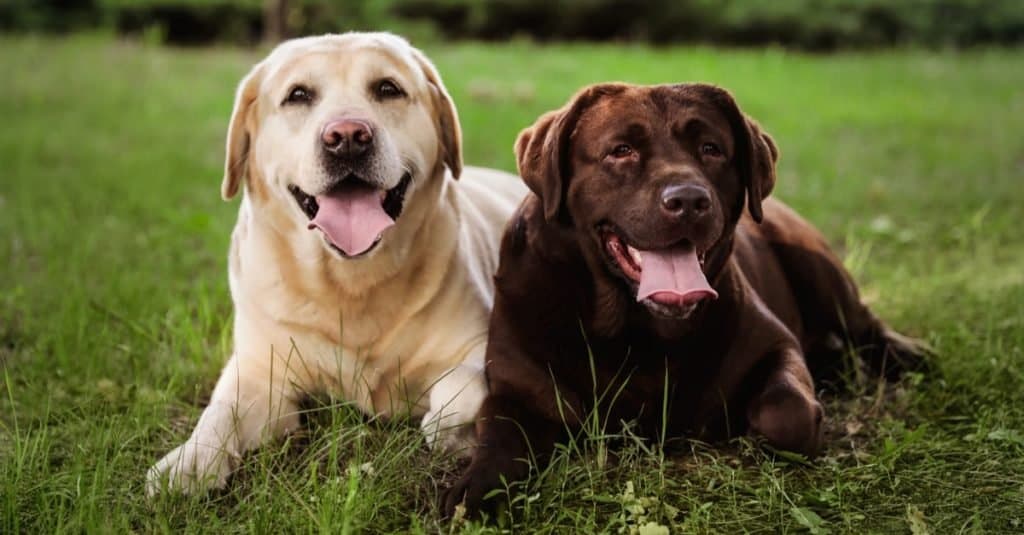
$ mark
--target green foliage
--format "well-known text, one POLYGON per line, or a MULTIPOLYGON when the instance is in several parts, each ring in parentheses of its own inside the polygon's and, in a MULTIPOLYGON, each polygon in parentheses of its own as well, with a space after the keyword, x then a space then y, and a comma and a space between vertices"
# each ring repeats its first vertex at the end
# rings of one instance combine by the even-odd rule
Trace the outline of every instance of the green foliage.
POLYGON ((106 25, 110 21, 105 19, 106 12, 100 4, 103 0, 73 0, 69 2, 58 0, 0 0, 0 30, 8 30, 65 32, 106 25))
MULTIPOLYGON (((700 42, 739 45, 777 44, 793 48, 819 50, 910 45, 934 47, 1024 43, 1024 9, 1019 0, 776 0, 769 2, 750 0, 493 0, 350 0, 343 2, 324 0, 290 0, 286 23, 292 36, 351 30, 389 29, 419 39, 442 35, 453 38, 494 39, 523 36, 541 40, 643 40, 657 43, 700 42)), ((175 43, 252 42, 261 35, 264 0, 3 0, 0 4, 0 29, 65 31, 101 25, 113 26, 120 32, 141 33, 158 26, 168 40, 175 43)))
POLYGON ((573 0, 565 2, 538 0, 503 0, 491 2, 472 0, 405 0, 396 4, 397 11, 408 16, 430 18, 447 35, 455 37, 497 38, 522 35, 548 40, 583 39, 640 39, 663 43, 676 42, 703 42, 746 45, 775 44, 814 50, 911 44, 930 46, 966 46, 984 43, 1016 43, 1024 40, 1024 9, 1017 0, 918 0, 911 2, 880 0, 777 0, 770 2, 747 0, 573 0))
MULTIPOLYGON (((1024 163, 1024 74, 1017 49, 930 53, 915 51, 821 57, 781 51, 727 51, 680 47, 515 44, 428 45, 458 106, 465 133, 466 163, 514 169, 511 147, 517 132, 587 83, 610 79, 646 83, 702 80, 727 86, 782 147, 776 194, 817 225, 848 259, 869 303, 898 329, 927 339, 939 350, 937 375, 914 378, 900 389, 885 392, 870 384, 849 400, 827 400, 829 450, 818 460, 770 454, 743 440, 711 446, 686 441, 655 445, 632 436, 602 437, 600 421, 574 446, 560 449, 551 468, 537 470, 501 525, 512 533, 720 533, 826 531, 833 533, 1014 533, 1024 529, 1024 275, 1024 189, 1020 180, 1024 163)), ((228 491, 198 498, 143 499, 144 471, 190 433, 230 348, 231 309, 226 273, 228 239, 238 205, 219 200, 225 130, 236 83, 264 51, 172 49, 81 36, 65 39, 0 37, 0 118, 0 460, 0 533, 123 532, 497 532, 500 528, 438 519, 435 499, 458 473, 454 460, 427 452, 415 423, 368 419, 341 400, 325 398, 310 404, 302 432, 246 456, 228 491)))

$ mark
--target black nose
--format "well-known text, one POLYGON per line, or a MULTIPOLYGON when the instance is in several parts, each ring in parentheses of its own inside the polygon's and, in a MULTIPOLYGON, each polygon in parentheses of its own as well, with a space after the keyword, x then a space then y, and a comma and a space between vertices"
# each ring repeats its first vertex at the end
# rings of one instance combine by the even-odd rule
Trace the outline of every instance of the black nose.
POLYGON ((672 184, 663 189, 661 195, 661 209, 668 215, 675 218, 696 217, 706 214, 711 208, 711 197, 709 191, 703 186, 695 184, 672 184))
POLYGON ((369 123, 356 119, 343 119, 329 122, 324 126, 321 135, 321 141, 324 149, 338 156, 346 158, 356 158, 366 153, 373 143, 373 130, 369 123))

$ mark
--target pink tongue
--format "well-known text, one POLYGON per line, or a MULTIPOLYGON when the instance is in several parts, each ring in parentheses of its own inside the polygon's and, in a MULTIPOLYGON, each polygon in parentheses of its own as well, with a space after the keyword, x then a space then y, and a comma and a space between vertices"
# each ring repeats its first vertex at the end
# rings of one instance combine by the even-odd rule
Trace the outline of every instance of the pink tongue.
POLYGON ((333 244, 350 257, 366 252, 376 241, 378 236, 386 229, 394 224, 394 220, 383 210, 379 191, 369 186, 361 184, 350 185, 346 184, 328 194, 315 197, 320 208, 308 228, 318 228, 323 231, 333 244))
POLYGON ((688 247, 657 251, 640 251, 641 261, 641 278, 636 301, 641 301, 649 297, 658 303, 680 306, 693 304, 705 298, 717 298, 718 294, 709 284, 701 269, 695 248, 688 247))

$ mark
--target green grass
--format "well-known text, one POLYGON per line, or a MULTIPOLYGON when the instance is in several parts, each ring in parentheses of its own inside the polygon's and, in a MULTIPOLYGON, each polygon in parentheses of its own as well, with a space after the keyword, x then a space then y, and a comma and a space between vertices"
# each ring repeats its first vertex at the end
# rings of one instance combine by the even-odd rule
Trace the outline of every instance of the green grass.
MULTIPOLYGON (((666 455, 629 436, 615 444, 591 438, 535 478, 508 530, 565 532, 629 530, 649 521, 695 532, 905 532, 1018 531, 1024 528, 1024 244, 1024 59, 1019 51, 808 56, 780 52, 617 46, 464 45, 428 46, 460 108, 468 163, 514 169, 511 147, 516 132, 586 83, 614 79, 638 82, 713 81, 734 91, 743 107, 773 133, 783 152, 776 193, 821 227, 843 253, 876 310, 899 329, 928 339, 937 349, 940 374, 881 395, 868 385, 853 399, 832 402, 829 454, 811 464, 766 454, 741 440, 721 448, 692 444, 666 455)), ((228 351, 231 310, 224 263, 236 206, 219 201, 223 140, 235 84, 260 53, 235 50, 170 50, 89 37, 61 40, 0 37, 0 380, 0 532, 251 531, 474 531, 478 526, 440 522, 434 500, 458 469, 451 461, 426 452, 415 425, 367 420, 336 399, 312 406, 307 431, 248 456, 228 491, 201 498, 142 499, 144 470, 190 433, 228 351)))

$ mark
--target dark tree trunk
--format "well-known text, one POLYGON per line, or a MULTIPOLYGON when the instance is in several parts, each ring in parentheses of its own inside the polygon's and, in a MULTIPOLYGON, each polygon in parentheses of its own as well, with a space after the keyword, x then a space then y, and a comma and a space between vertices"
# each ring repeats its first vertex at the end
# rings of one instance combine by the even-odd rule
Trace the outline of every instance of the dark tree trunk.
POLYGON ((288 12, 288 0, 264 0, 263 17, 264 22, 263 37, 264 41, 268 43, 275 44, 289 37, 287 24, 288 12))

